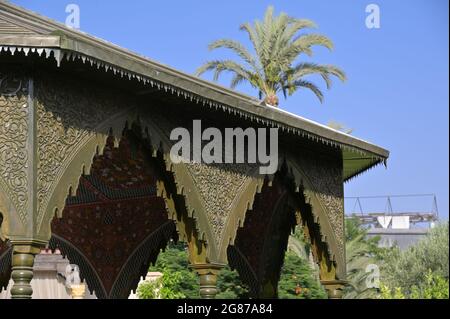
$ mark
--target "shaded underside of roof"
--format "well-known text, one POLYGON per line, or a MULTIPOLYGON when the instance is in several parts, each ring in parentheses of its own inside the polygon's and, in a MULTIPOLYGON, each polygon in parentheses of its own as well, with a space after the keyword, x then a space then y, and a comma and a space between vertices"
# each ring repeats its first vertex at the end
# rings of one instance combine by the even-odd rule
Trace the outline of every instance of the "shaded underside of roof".
POLYGON ((61 24, 10 4, 0 2, 0 58, 2 54, 17 55, 27 55, 34 54, 52 60, 59 66, 62 61, 80 61, 92 67, 96 72, 108 72, 113 76, 127 79, 150 87, 197 103, 212 109, 221 109, 229 113, 259 124, 271 127, 278 127, 284 132, 306 138, 318 143, 340 148, 342 152, 343 160, 344 180, 348 180, 376 165, 382 163, 386 164, 389 152, 383 148, 279 109, 261 105, 259 100, 176 70, 84 33, 70 29, 61 24))

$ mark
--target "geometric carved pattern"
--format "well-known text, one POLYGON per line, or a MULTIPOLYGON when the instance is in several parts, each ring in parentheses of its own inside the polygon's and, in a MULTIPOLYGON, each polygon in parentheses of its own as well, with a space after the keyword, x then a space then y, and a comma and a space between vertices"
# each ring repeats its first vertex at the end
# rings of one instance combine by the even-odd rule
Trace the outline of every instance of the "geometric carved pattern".
MULTIPOLYGON (((252 163, 236 163, 232 164, 222 163, 221 164, 215 163, 207 164, 194 162, 191 157, 189 162, 181 164, 186 168, 189 178, 193 183, 195 197, 198 198, 200 207, 189 207, 192 202, 189 199, 189 193, 185 194, 188 208, 195 210, 195 208, 201 208, 201 214, 206 218, 207 226, 212 234, 211 242, 215 247, 219 247, 223 240, 224 234, 229 218, 233 213, 234 206, 239 199, 246 185, 255 177, 258 166, 252 163)), ((191 137, 195 136, 192 128, 193 124, 191 116, 184 116, 170 117, 170 113, 165 112, 156 112, 150 116, 165 139, 165 143, 172 145, 174 142, 170 140, 170 132, 175 128, 179 127, 186 128, 189 132, 191 137)), ((224 156, 228 155, 224 142, 222 152, 224 156)), ((207 127, 209 122, 203 120, 201 125, 207 127)), ((204 140, 201 141, 202 149, 208 142, 204 140)), ((182 178, 175 176, 175 182, 178 183, 182 178)), ((201 228, 201 222, 197 219, 197 227, 201 228)), ((192 157, 193 148, 191 148, 191 156, 192 157)), ((219 123, 212 123, 213 126, 219 123)), ((194 216, 195 219, 200 216, 194 216)))
MULTIPOLYGON (((150 258, 148 251, 153 250, 157 256, 159 249, 168 241, 167 230, 171 236, 175 228, 173 221, 169 221, 163 198, 156 196, 156 181, 155 174, 145 157, 145 151, 141 146, 133 147, 132 136, 122 138, 119 148, 113 148, 113 138, 108 138, 103 155, 95 157, 91 170, 91 175, 80 177, 80 184, 75 197, 68 197, 62 218, 54 218, 51 225, 53 234, 64 240, 65 244, 62 251, 70 256, 67 247, 72 245, 92 267, 102 290, 96 292, 98 296, 103 298, 118 297, 125 298, 133 287, 120 290, 120 295, 113 291, 117 281, 120 280, 127 263, 147 238, 150 238, 159 232, 164 232, 164 236, 157 235, 158 240, 146 249, 147 253, 145 257, 150 258)), ((142 267, 147 270, 150 260, 140 260, 136 265, 137 269, 127 270, 136 277, 131 279, 137 283, 142 267)))
POLYGON ((240 196, 243 187, 251 177, 252 166, 247 164, 235 164, 231 165, 221 164, 210 164, 188 163, 186 166, 196 185, 199 197, 201 198, 204 209, 214 236, 215 244, 219 245, 222 239, 223 233, 228 217, 232 214, 233 204, 236 198, 240 196))
POLYGON ((28 110, 29 108, 27 99, 28 89, 28 80, 24 77, 12 77, 0 72, 0 189, 4 190, 14 205, 22 223, 26 223, 28 199, 27 163, 28 161, 27 146, 28 126, 28 110))
POLYGON ((302 160, 302 166, 309 179, 316 194, 325 208, 328 220, 334 233, 338 249, 341 256, 345 256, 344 231, 344 208, 342 174, 342 164, 335 159, 331 160, 317 159, 316 157, 314 160, 310 158, 309 160, 302 160))
POLYGON ((94 129, 108 118, 119 111, 125 104, 121 104, 121 99, 117 95, 113 96, 103 89, 89 86, 81 86, 78 82, 59 79, 47 75, 36 79, 36 94, 35 105, 37 110, 38 148, 37 196, 38 205, 37 226, 41 225, 52 191, 59 177, 64 171, 66 164, 83 146, 90 137, 95 134, 94 129))

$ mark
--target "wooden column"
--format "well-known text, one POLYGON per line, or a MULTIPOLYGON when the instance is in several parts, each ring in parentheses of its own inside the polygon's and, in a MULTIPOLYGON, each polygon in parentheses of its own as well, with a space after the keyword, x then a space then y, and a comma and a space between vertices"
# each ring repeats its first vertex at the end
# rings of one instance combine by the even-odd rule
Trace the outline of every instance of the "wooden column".
POLYGON ((217 285, 217 276, 220 271, 224 266, 223 264, 208 263, 204 264, 194 264, 190 266, 197 273, 199 277, 200 289, 200 294, 201 298, 206 299, 214 299, 218 292, 217 285))
POLYGON ((13 248, 12 263, 12 278, 14 283, 11 289, 11 299, 31 299, 33 291, 30 283, 33 277, 33 268, 35 255, 40 252, 40 245, 32 242, 16 242, 12 241, 13 248))
POLYGON ((340 280, 322 280, 321 283, 324 287, 327 292, 329 300, 330 299, 342 299, 343 291, 344 288, 346 284, 346 281, 340 280))

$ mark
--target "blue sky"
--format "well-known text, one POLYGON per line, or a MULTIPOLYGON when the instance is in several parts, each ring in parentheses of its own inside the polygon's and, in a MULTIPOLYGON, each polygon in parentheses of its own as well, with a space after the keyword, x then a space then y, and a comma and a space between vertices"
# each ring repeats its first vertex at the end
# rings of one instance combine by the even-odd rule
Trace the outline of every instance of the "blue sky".
MULTIPOLYGON (((81 13, 81 30, 97 36, 190 74, 207 59, 231 56, 225 51, 208 52, 207 44, 218 38, 233 38, 248 44, 247 36, 238 29, 241 23, 261 18, 268 5, 273 4, 277 13, 283 11, 295 17, 312 19, 320 26, 317 31, 333 39, 335 46, 333 53, 319 47, 312 61, 336 64, 346 71, 349 80, 344 84, 336 82, 321 104, 309 91, 300 91, 287 100, 281 99, 281 108, 324 124, 333 119, 354 129, 354 135, 389 149, 391 153, 387 169, 381 166, 370 171, 346 184, 345 196, 436 193, 441 218, 448 219, 449 203, 449 71, 448 58, 449 2, 445 0, 398 0, 394 1, 352 0, 297 0, 275 1, 247 0, 209 1, 205 0, 179 1, 92 1, 86 0, 52 1, 13 0, 11 2, 62 22, 66 19, 65 6, 70 3, 78 3, 81 13), (367 29, 365 7, 372 2, 380 6, 381 29, 367 29)), ((393 201, 394 210, 420 210, 431 209, 432 199, 393 201)), ((385 202, 365 203, 365 210, 385 210, 385 202)), ((247 86, 242 86, 237 89, 253 96, 257 93, 247 86)), ((347 207, 352 208, 354 202, 348 201, 347 207)), ((220 82, 228 86, 227 78, 220 82)))

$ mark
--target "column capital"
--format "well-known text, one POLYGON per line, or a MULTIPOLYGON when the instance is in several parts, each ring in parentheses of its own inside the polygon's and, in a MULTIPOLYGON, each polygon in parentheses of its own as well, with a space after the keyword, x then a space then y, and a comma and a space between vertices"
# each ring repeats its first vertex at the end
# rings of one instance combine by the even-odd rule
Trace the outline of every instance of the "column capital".
POLYGON ((348 283, 348 281, 342 280, 321 280, 320 282, 324 287, 327 292, 329 300, 330 299, 341 299, 343 294, 343 290, 344 288, 348 283))
POLYGON ((12 245, 14 253, 18 253, 31 254, 35 255, 40 253, 41 249, 45 246, 47 242, 43 241, 31 240, 16 240, 12 239, 10 241, 12 245))
POLYGON ((200 275, 203 274, 213 274, 217 275, 220 271, 222 269, 226 266, 225 264, 217 263, 200 263, 196 264, 191 264, 188 266, 200 275))
POLYGON ((191 264, 189 267, 193 269, 197 273, 199 277, 200 287, 200 296, 205 299, 214 299, 218 291, 217 286, 217 276, 222 268, 225 267, 225 264, 213 263, 203 263, 201 264, 191 264))

